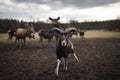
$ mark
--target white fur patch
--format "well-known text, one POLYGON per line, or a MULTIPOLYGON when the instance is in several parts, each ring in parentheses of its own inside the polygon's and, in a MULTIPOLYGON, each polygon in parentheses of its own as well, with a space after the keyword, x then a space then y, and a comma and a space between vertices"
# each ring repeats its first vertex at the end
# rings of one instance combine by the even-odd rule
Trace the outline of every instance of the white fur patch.
POLYGON ((66 40, 63 40, 61 43, 62 46, 66 46, 67 44, 66 40))

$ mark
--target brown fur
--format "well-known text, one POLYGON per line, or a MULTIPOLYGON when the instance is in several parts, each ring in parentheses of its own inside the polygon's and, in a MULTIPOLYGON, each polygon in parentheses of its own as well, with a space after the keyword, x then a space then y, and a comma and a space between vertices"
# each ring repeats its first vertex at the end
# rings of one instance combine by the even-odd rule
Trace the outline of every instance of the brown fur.
POLYGON ((23 40, 25 46, 26 41, 26 37, 32 38, 36 38, 30 34, 33 33, 35 33, 33 26, 31 27, 27 26, 29 27, 24 28, 26 29, 22 28, 18 28, 15 32, 16 33, 14 33, 16 38, 15 43, 16 43, 18 39, 18 43, 20 38, 22 43, 23 40))

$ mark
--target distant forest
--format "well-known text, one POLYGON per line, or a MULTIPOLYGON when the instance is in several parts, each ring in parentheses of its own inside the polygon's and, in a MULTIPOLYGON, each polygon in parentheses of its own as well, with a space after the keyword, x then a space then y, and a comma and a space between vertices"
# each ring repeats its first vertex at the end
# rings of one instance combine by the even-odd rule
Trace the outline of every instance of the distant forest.
MULTIPOLYGON (((60 23, 61 26, 64 27, 64 28, 69 26, 70 25, 74 27, 79 28, 83 30, 83 29, 90 30, 101 30, 116 31, 120 31, 120 19, 114 19, 116 20, 101 21, 91 21, 79 22, 75 20, 70 20, 69 23, 60 23)), ((21 21, 14 19, 0 19, 0 33, 8 33, 6 32, 10 29, 17 29, 19 27, 23 27, 25 23, 32 23, 36 31, 40 30, 41 28, 45 29, 49 29, 53 28, 53 25, 50 23, 48 23, 40 21, 34 22, 35 21, 29 22, 21 21)))

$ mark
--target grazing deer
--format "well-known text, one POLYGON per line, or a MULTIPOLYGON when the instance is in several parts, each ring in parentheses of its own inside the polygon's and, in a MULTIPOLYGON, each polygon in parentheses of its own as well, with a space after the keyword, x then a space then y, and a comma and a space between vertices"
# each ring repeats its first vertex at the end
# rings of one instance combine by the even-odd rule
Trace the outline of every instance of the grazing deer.
POLYGON ((32 24, 30 25, 32 26, 26 25, 25 28, 19 28, 14 32, 16 33, 14 33, 16 38, 15 43, 16 43, 18 39, 18 43, 20 38, 22 43, 23 40, 25 46, 26 41, 26 37, 33 38, 35 38, 34 35, 31 34, 36 32, 35 31, 32 24))
POLYGON ((72 54, 75 58, 77 62, 78 61, 79 62, 78 58, 75 53, 74 50, 73 43, 69 40, 69 36, 74 32, 77 32, 77 29, 75 28, 66 28, 65 30, 58 28, 53 28, 53 31, 56 31, 58 36, 59 36, 56 42, 56 50, 57 64, 55 70, 55 75, 58 76, 59 68, 61 62, 63 61, 64 64, 63 69, 65 69, 67 72, 67 59, 68 55, 72 54))
POLYGON ((84 37, 86 30, 82 30, 78 29, 78 32, 82 40, 84 39, 84 37))
POLYGON ((53 31, 49 30, 45 30, 41 29, 42 30, 39 30, 38 34, 40 38, 39 43, 42 43, 40 44, 45 45, 43 43, 43 39, 47 39, 48 41, 47 45, 48 44, 50 43, 52 38, 53 38, 53 31))

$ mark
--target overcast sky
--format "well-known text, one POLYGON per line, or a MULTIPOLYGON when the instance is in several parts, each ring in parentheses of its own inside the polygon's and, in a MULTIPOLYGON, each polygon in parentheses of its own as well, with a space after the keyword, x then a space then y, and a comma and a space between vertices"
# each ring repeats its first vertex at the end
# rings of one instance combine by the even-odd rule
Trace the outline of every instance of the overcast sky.
POLYGON ((49 18, 47 17, 51 17, 55 18, 59 16, 61 17, 61 22, 69 21, 71 19, 80 20, 78 21, 91 20, 108 20, 118 18, 116 17, 120 16, 120 0, 0 0, 0 18, 12 18, 21 20, 38 20, 45 21, 49 18))

